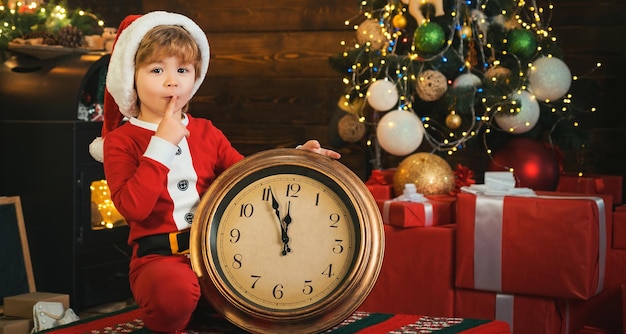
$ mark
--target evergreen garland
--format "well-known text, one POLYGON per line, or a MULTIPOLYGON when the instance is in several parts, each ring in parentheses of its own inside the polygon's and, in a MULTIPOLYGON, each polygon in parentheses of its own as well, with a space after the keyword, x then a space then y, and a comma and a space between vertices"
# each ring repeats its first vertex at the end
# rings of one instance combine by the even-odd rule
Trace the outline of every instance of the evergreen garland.
POLYGON ((17 38, 27 38, 37 33, 41 36, 45 34, 56 35, 64 28, 70 26, 75 27, 83 36, 98 34, 102 34, 102 28, 105 23, 94 14, 79 8, 73 9, 68 9, 65 1, 56 2, 58 1, 51 0, 44 5, 38 6, 18 2, 14 8, 10 8, 0 0, 0 50, 7 50, 10 42, 17 38))

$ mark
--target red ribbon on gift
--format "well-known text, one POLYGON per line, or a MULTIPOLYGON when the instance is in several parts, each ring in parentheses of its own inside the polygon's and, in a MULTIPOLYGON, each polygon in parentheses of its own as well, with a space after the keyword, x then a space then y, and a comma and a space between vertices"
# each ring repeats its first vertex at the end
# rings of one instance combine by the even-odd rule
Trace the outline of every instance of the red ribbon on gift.
POLYGON ((450 195, 455 195, 459 193, 462 187, 470 186, 476 182, 473 178, 474 176, 474 172, 468 168, 460 164, 456 164, 458 165, 453 173, 455 178, 455 189, 450 192, 450 195))
POLYGON ((391 183, 385 178, 389 177, 385 175, 382 170, 373 170, 370 177, 365 183, 367 185, 387 185, 391 183))

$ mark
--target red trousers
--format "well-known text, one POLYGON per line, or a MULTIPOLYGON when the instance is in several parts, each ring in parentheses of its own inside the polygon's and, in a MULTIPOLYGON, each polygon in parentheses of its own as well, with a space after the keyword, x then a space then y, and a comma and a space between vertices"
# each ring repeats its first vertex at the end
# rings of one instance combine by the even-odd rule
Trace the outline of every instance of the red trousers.
POLYGON ((192 270, 189 258, 184 255, 163 256, 159 255, 148 255, 140 258, 133 258, 130 268, 130 285, 134 298, 142 313, 144 325, 152 331, 170 333, 185 329, 188 324, 201 296, 201 291, 197 276, 192 270))

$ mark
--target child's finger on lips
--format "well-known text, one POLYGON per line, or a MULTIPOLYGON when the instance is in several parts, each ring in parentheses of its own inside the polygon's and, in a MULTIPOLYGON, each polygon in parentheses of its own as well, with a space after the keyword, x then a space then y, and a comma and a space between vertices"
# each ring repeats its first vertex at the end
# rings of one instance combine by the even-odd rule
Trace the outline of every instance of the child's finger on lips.
POLYGON ((165 114, 163 114, 167 117, 174 117, 178 116, 180 119, 180 113, 181 111, 176 112, 176 108, 175 105, 178 98, 176 97, 178 96, 172 96, 166 107, 165 114))

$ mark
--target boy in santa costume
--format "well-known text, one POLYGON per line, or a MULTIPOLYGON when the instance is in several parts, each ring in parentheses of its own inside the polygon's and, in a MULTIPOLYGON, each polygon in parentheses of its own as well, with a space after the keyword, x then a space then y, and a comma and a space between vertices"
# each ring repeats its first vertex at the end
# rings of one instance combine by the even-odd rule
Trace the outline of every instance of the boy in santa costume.
MULTIPOLYGON (((120 25, 111 56, 106 80, 104 122, 101 136, 90 145, 92 156, 103 163, 113 202, 130 226, 129 242, 133 250, 130 266, 130 286, 146 327, 157 332, 173 332, 184 330, 189 323, 201 297, 198 279, 191 267, 189 257, 189 232, 196 208, 204 192, 219 174, 244 157, 231 146, 223 133, 208 120, 193 117, 187 113, 188 103, 201 84, 206 74, 209 61, 209 46, 205 33, 191 20, 183 15, 166 12, 152 12, 147 14, 128 16, 120 25), (124 116, 129 120, 122 124, 124 116)), ((338 153, 321 147, 316 140, 310 140, 300 147, 334 158, 340 158, 338 153)))

